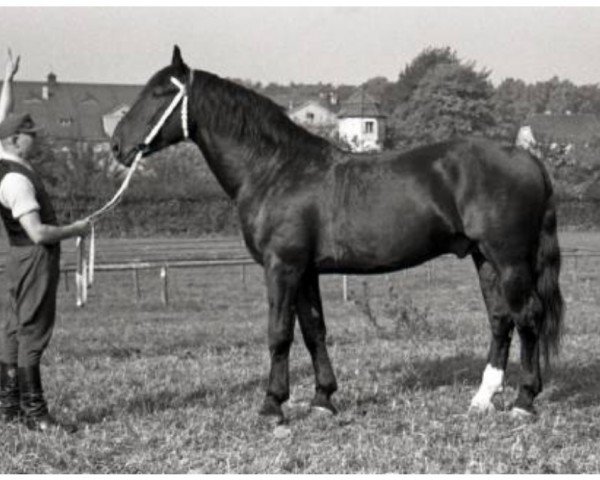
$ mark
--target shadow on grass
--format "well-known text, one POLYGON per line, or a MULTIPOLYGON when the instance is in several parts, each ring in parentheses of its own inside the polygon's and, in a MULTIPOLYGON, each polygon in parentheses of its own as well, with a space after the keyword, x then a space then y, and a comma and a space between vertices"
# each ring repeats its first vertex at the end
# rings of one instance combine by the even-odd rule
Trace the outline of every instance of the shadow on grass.
MULTIPOLYGON (((259 390, 264 393, 266 386, 266 378, 260 377, 228 387, 224 385, 205 388, 183 395, 179 392, 164 389, 153 393, 137 396, 124 405, 120 404, 108 405, 102 408, 92 407, 79 412, 77 416, 77 421, 93 424, 115 417, 122 413, 144 415, 169 410, 192 407, 205 408, 220 408, 238 401, 239 397, 259 390)), ((398 389, 404 392, 413 392, 419 390, 435 390, 441 386, 468 385, 473 387, 474 391, 481 381, 481 376, 487 361, 467 354, 410 363, 398 362, 376 372, 385 377, 394 377, 394 373, 398 374, 398 389)), ((554 367, 551 376, 543 375, 552 382, 552 391, 546 396, 549 403, 560 403, 567 402, 574 407, 584 407, 596 405, 600 402, 600 361, 589 364, 572 366, 568 365, 554 367)), ((292 387, 304 378, 313 376, 312 367, 301 367, 290 370, 290 382, 292 387)), ((511 362, 506 373, 508 382, 516 387, 519 381, 519 364, 511 362)), ((375 395, 367 395, 359 400, 361 404, 380 403, 386 399, 375 395)), ((342 409, 351 408, 352 400, 338 398, 339 405, 342 409)))
POLYGON ((101 345, 84 345, 61 349, 62 358, 81 362, 94 358, 103 358, 120 359, 157 357, 176 354, 183 358, 197 358, 206 353, 217 354, 234 350, 260 348, 266 343, 262 337, 252 337, 244 339, 233 339, 219 344, 198 335, 192 338, 173 339, 171 343, 165 342, 161 344, 157 340, 154 344, 150 341, 146 342, 138 340, 136 345, 119 340, 114 343, 105 340, 101 345))
MULTIPOLYGON (((479 386, 486 363, 485 359, 463 354, 455 356, 415 362, 408 364, 399 362, 382 369, 380 373, 390 373, 407 371, 411 372, 401 380, 404 389, 411 390, 419 389, 434 390, 439 387, 457 384, 471 385, 475 387, 479 386)), ((594 362, 578 365, 559 364, 554 366, 551 371, 542 373, 545 384, 552 382, 552 392, 547 397, 549 401, 563 401, 571 398, 576 406, 587 406, 600 403, 600 359, 594 362)), ((517 386, 520 378, 520 364, 516 362, 509 362, 505 376, 508 383, 517 386)))
MULTIPOLYGON (((126 404, 114 404, 103 407, 94 406, 79 412, 76 419, 80 422, 94 424, 116 417, 123 413, 143 415, 168 410, 193 407, 204 408, 222 407, 235 402, 240 397, 260 389, 262 393, 266 387, 266 378, 260 377, 244 383, 235 384, 231 387, 219 386, 200 389, 183 396, 180 392, 165 389, 149 394, 140 395, 132 399, 126 404)), ((466 355, 460 355, 452 357, 408 364, 399 362, 377 372, 382 375, 404 372, 398 382, 398 389, 414 391, 418 389, 433 390, 441 386, 457 384, 455 383, 478 385, 486 360, 466 355), (407 366, 411 373, 406 377, 407 366)), ((292 387, 304 378, 314 376, 311 366, 290 369, 290 383, 292 387)), ((380 403, 384 398, 361 398, 361 404, 380 403)), ((338 399, 342 408, 351 407, 344 399, 338 399)), ((345 381, 351 382, 354 380, 347 379, 345 381)))
MULTIPOLYGON (((408 375, 402 375, 398 386, 402 391, 428 390, 432 391, 440 387, 459 384, 472 386, 474 391, 479 386, 482 374, 487 360, 466 355, 455 356, 406 364, 399 362, 379 371, 379 374, 410 371, 408 375)), ((572 406, 582 408, 600 405, 600 360, 582 365, 555 365, 550 372, 543 372, 544 381, 549 391, 545 399, 550 403, 567 403, 572 406)), ((507 368, 505 377, 508 384, 517 389, 520 381, 520 364, 516 362, 510 362, 507 368)), ((380 403, 377 398, 362 399, 361 403, 380 403)))
MULTIPOLYGON (((187 394, 166 389, 159 390, 154 393, 140 395, 130 400, 125 404, 111 404, 104 407, 93 406, 76 413, 77 421, 90 424, 100 423, 107 419, 113 419, 123 413, 128 414, 146 415, 168 410, 184 409, 189 407, 208 408, 222 408, 238 401, 241 396, 247 395, 258 390, 262 393, 266 391, 267 378, 259 377, 243 383, 239 383, 229 387, 223 385, 212 388, 202 388, 187 394)), ((299 378, 312 374, 312 370, 308 367, 304 368, 291 369, 290 376, 292 385, 299 378)))
MULTIPOLYGON (((237 401, 239 397, 258 390, 264 391, 266 386, 266 378, 260 377, 244 383, 239 383, 229 387, 221 386, 202 388, 186 395, 166 389, 161 390, 154 393, 139 395, 125 404, 114 404, 103 407, 96 406, 85 409, 77 414, 77 421, 92 424, 99 423, 106 419, 114 418, 124 413, 142 415, 151 414, 162 411, 189 407, 208 408, 222 407, 237 401)), ((441 386, 459 383, 478 385, 486 360, 466 355, 458 356, 408 364, 399 362, 379 371, 382 375, 406 372, 408 366, 410 373, 407 377, 404 373, 398 383, 398 387, 405 391, 421 389, 433 390, 441 386)), ((311 366, 290 369, 290 382, 292 387, 302 379, 314 376, 311 366)), ((382 398, 362 398, 361 403, 377 403, 385 400, 382 398)), ((342 404, 347 403, 342 399, 337 400, 342 404)), ((351 382, 351 378, 345 380, 351 382)))
POLYGON ((554 387, 548 397, 549 402, 558 403, 567 402, 571 405, 580 408, 592 406, 596 406, 600 404, 600 360, 582 365, 571 365, 557 366, 553 369, 550 377, 554 387))
MULTIPOLYGON (((93 406, 78 412, 76 416, 78 421, 90 424, 96 424, 108 419, 113 419, 122 414, 147 415, 163 411, 190 407, 194 406, 200 408, 212 408, 218 403, 227 404, 227 396, 238 395, 235 391, 224 392, 217 389, 202 388, 186 395, 173 391, 165 389, 149 394, 140 395, 130 400, 125 404, 111 404, 104 407, 93 406)), ((257 380, 242 386, 249 390, 256 387, 262 382, 257 380)))
MULTIPOLYGON (((482 358, 474 358, 472 355, 463 354, 452 357, 440 358, 418 362, 414 362, 410 364, 410 370, 411 374, 402 382, 404 388, 410 390, 422 389, 429 390, 433 390, 442 386, 448 386, 459 384, 478 385, 481 379, 481 376, 486 364, 486 360, 482 358)), ((402 369, 406 369, 406 364, 397 364, 395 368, 402 369)))

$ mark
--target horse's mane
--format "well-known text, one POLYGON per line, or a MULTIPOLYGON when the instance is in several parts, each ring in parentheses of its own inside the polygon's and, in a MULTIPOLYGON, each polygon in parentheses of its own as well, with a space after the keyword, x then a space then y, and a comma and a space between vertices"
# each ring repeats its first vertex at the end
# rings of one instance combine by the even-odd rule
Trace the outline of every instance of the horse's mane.
POLYGON ((208 72, 195 69, 191 97, 191 108, 198 107, 203 122, 210 129, 223 135, 229 136, 245 144, 250 144, 261 153, 271 153, 277 150, 285 150, 286 156, 294 156, 307 153, 307 148, 313 155, 332 147, 331 143, 323 138, 313 134, 293 122, 286 114, 283 108, 271 100, 241 85, 208 72))

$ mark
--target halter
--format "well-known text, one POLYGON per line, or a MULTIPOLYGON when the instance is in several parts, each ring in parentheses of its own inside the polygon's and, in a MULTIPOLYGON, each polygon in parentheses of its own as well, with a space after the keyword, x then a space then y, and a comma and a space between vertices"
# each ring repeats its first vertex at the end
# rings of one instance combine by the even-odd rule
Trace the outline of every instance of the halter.
MULTIPOLYGON (((77 307, 83 307, 87 301, 87 289, 92 286, 94 278, 95 256, 95 232, 94 223, 100 216, 113 209, 119 202, 128 186, 132 176, 143 155, 148 151, 149 146, 177 106, 181 101, 181 123, 184 139, 189 139, 188 104, 189 100, 188 87, 174 76, 169 79, 179 90, 158 121, 144 139, 143 143, 136 148, 137 152, 127 174, 120 187, 111 200, 102 207, 84 218, 91 222, 90 243, 87 261, 85 257, 85 239, 78 236, 76 241, 77 257, 76 283, 77 297, 77 307)), ((192 84, 194 73, 191 69, 189 79, 189 88, 192 84)))

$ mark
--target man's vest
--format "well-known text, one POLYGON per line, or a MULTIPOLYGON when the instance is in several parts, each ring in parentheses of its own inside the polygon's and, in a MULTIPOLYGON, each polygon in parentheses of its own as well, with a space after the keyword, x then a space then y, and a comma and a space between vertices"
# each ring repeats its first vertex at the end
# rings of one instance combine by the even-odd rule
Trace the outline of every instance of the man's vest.
MULTIPOLYGON (((44 187, 40 177, 36 172, 14 161, 4 160, 0 160, 0 183, 7 174, 13 172, 24 175, 33 185, 35 192, 35 197, 40 207, 39 213, 40 219, 43 224, 57 225, 57 220, 55 212, 50 199, 44 187)), ((14 218, 11 210, 6 208, 0 203, 0 212, 9 240, 10 245, 15 246, 22 246, 33 245, 34 243, 20 224, 19 220, 14 218)))

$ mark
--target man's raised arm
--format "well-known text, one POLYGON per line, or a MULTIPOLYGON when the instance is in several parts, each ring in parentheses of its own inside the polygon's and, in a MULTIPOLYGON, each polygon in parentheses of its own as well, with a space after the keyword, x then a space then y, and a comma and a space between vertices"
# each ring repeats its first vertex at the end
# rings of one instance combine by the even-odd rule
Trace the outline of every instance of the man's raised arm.
POLYGON ((0 93, 0 121, 1 123, 13 109, 13 103, 12 81, 19 68, 20 56, 18 56, 13 60, 11 49, 8 49, 8 59, 6 63, 4 79, 1 92, 0 93))

